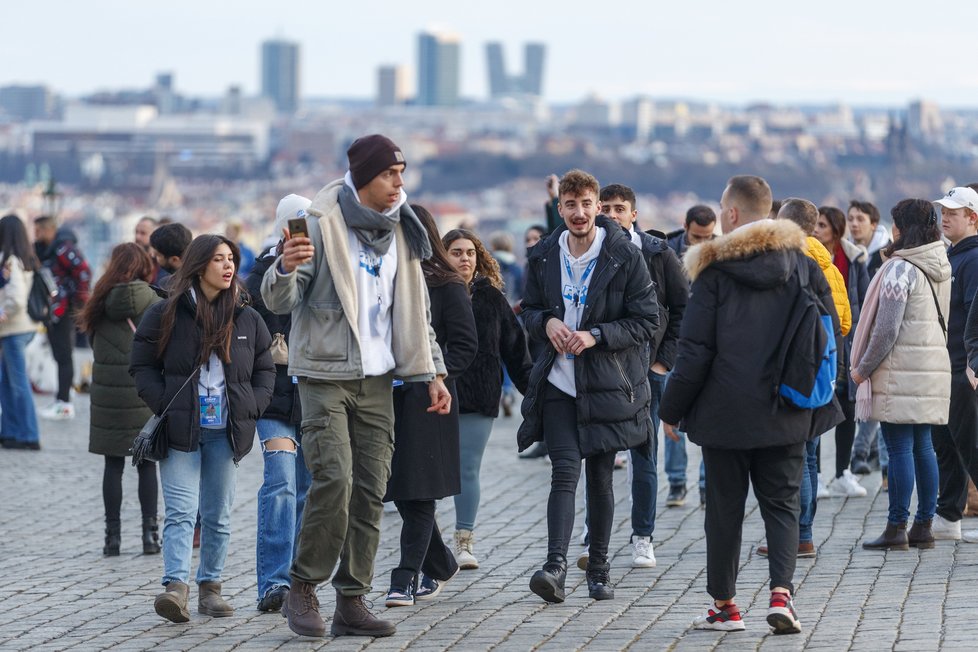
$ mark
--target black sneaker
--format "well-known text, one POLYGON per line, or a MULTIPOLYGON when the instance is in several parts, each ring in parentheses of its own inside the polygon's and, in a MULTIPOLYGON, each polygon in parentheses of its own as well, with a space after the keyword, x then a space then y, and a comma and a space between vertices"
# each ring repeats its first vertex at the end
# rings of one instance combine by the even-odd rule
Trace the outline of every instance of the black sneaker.
POLYGON ((415 605, 415 590, 413 583, 407 586, 391 587, 386 595, 385 606, 389 608, 415 605))
POLYGON ((288 586, 281 585, 273 588, 259 601, 257 608, 259 611, 267 613, 272 612, 277 612, 281 610, 282 605, 288 594, 289 590, 288 586))
POLYGON ((685 485, 671 485, 666 501, 666 507, 679 507, 684 506, 686 494, 686 489, 685 485))

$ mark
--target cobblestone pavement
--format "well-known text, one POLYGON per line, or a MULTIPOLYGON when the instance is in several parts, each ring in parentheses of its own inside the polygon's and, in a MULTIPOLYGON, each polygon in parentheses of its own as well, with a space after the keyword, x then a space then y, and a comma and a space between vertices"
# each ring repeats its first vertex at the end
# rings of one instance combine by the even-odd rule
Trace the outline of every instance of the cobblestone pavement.
MULTIPOLYGON (((280 615, 257 612, 254 546, 257 492, 263 464, 257 448, 241 462, 224 592, 238 611, 232 618, 214 619, 193 613, 190 624, 167 624, 153 613, 152 600, 160 589, 161 557, 141 555, 135 472, 126 469, 123 512, 123 556, 102 557, 101 459, 87 452, 88 399, 81 396, 75 421, 42 423, 42 452, 0 451, 0 583, 4 587, 0 617, 0 650, 215 650, 400 649, 601 650, 784 649, 881 650, 975 649, 968 604, 978 581, 978 546, 940 541, 935 550, 883 553, 862 551, 858 543, 868 535, 876 536, 884 525, 886 501, 878 472, 864 479, 868 498, 821 500, 814 527, 818 558, 798 562, 796 604, 804 630, 800 636, 774 637, 766 626, 767 564, 752 551, 764 538, 756 502, 749 503, 742 549, 738 604, 746 612, 747 632, 726 634, 690 630, 690 621, 707 606, 703 528, 695 484, 699 449, 690 445, 690 493, 685 507, 665 509, 666 478, 660 473, 659 512, 655 535, 656 569, 631 569, 629 542, 629 503, 625 472, 615 473, 617 508, 612 542, 615 600, 598 602, 588 599, 582 571, 569 571, 567 602, 548 606, 529 592, 526 582, 545 557, 549 465, 545 460, 517 461, 514 447, 517 419, 498 419, 485 460, 476 549, 481 568, 459 573, 438 599, 414 608, 383 609, 382 599, 396 556, 399 517, 385 513, 373 599, 385 617, 397 621, 397 635, 386 639, 348 638, 316 640, 294 637, 280 615)), ((441 503, 438 516, 447 536, 452 532, 453 506, 450 500, 441 503)), ((832 437, 824 437, 822 454, 826 477, 834 458, 832 437)), ((321 592, 324 615, 332 614, 332 591, 327 585, 321 592)), ((571 562, 581 548, 574 542, 571 562)))

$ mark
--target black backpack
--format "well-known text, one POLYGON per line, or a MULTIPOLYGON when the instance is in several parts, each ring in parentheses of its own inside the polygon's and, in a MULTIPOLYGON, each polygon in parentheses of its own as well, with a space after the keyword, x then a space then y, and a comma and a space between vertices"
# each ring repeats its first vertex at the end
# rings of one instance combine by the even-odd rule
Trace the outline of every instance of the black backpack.
POLYGON ((56 287, 49 270, 43 267, 33 273, 33 279, 27 302, 27 313, 32 320, 42 323, 46 323, 50 321, 54 298, 56 294, 56 287))
POLYGON ((800 287, 792 306, 787 325, 778 350, 778 370, 773 413, 781 402, 800 409, 816 409, 826 405, 831 401, 835 391, 838 357, 832 315, 809 285, 809 266, 804 254, 799 252, 796 267, 800 287))

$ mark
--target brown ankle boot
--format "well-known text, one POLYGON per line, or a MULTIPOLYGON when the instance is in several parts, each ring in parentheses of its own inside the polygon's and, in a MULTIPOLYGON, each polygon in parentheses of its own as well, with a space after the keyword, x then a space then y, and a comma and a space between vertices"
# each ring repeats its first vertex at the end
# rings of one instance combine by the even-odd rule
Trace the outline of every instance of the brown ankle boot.
POLYGON ((199 596, 198 607, 198 613, 215 617, 228 617, 234 615, 234 608, 224 600, 221 595, 221 590, 222 586, 220 582, 212 582, 206 581, 200 583, 198 587, 199 596))
POLYGON ((882 535, 875 540, 863 542, 862 547, 868 550, 909 550, 908 539, 906 529, 906 523, 894 524, 888 522, 882 535))
POLYGON ((935 547, 935 539, 931 530, 932 519, 924 521, 915 521, 909 530, 907 536, 909 547, 916 547, 919 549, 927 549, 935 547))
POLYGON ((319 602, 316 593, 316 585, 298 581, 293 579, 288 593, 281 609, 282 614, 286 619, 291 630, 297 634, 304 636, 323 638, 326 632, 325 624, 319 612, 319 602))
POLYGON ((337 591, 336 598, 336 606, 331 626, 331 632, 332 636, 354 635, 361 636, 384 637, 392 635, 396 632, 396 627, 392 622, 379 619, 366 607, 363 596, 344 596, 337 591))
POLYGON ((191 620, 187 607, 189 588, 187 584, 176 581, 167 582, 165 591, 157 596, 154 602, 154 607, 157 614, 175 623, 183 623, 191 620))

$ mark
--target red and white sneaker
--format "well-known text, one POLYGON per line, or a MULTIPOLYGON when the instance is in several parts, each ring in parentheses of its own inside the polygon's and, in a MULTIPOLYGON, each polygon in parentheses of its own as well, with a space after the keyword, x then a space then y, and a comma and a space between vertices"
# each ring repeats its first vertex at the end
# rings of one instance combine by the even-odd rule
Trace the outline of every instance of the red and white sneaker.
POLYGON ((772 592, 767 615, 767 622, 773 629, 775 635, 786 634, 794 634, 801 633, 801 626, 789 594, 781 592, 772 592))
POLYGON ((718 607, 714 604, 708 610, 706 614, 695 618, 692 624, 695 629, 723 631, 744 631, 746 627, 739 610, 735 604, 731 603, 727 604, 722 607, 718 607))

